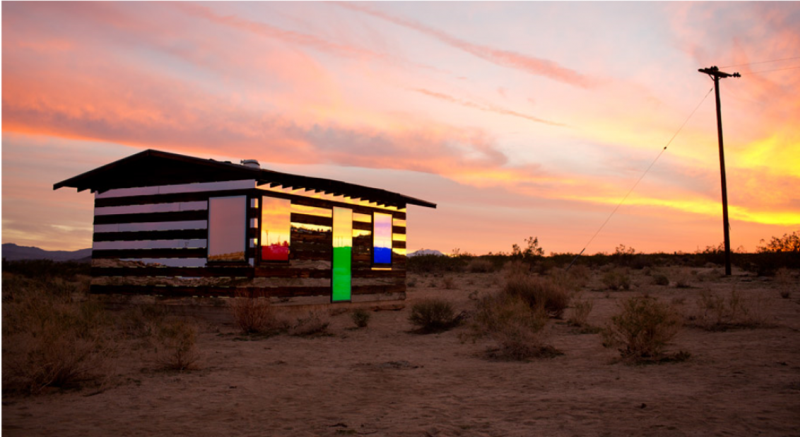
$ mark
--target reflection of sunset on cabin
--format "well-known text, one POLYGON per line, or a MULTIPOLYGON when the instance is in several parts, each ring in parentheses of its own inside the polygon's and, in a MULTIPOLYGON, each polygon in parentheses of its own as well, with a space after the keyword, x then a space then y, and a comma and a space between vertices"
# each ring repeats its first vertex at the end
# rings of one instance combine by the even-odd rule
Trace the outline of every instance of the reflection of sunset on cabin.
MULTIPOLYGON (((587 250, 612 252, 620 242, 641 251, 692 251, 722 242, 719 162, 712 82, 696 70, 714 65, 743 76, 721 81, 721 93, 732 245, 752 251, 762 238, 790 233, 800 228, 800 98, 800 6, 796 3, 304 3, 7 3, 3 3, 3 241, 55 250, 75 250, 92 246, 92 200, 85 193, 52 193, 52 183, 149 148, 237 163, 244 158, 257 158, 265 169, 346 181, 437 201, 439 210, 411 210, 408 219, 415 231, 402 252, 430 248, 478 253, 506 251, 527 236, 537 235, 546 251, 578 253, 685 121, 685 126, 587 250)), ((250 236, 261 247, 263 260, 284 258, 291 225, 278 216, 282 229, 250 236)), ((356 206, 368 203, 319 191, 302 195, 356 206)), ((330 217, 330 212, 292 207, 288 213, 330 217)), ((264 192, 291 194, 305 189, 266 185, 264 192)), ((243 235, 235 248, 221 248, 226 253, 240 252, 247 243, 243 235)), ((380 247, 392 247, 391 228, 387 242, 376 232, 380 247)), ((209 251, 217 244, 211 234, 209 251)))
POLYGON ((262 197, 261 216, 262 220, 261 227, 261 259, 265 261, 288 261, 290 250, 291 216, 292 206, 290 200, 262 197))

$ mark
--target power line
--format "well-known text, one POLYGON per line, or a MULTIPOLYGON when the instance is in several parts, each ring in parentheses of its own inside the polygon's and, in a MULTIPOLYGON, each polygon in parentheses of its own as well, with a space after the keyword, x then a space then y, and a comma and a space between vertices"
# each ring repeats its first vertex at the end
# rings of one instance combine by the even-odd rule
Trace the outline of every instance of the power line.
POLYGON ((775 71, 787 70, 796 69, 800 68, 800 66, 792 66, 794 67, 789 67, 781 68, 766 70, 760 70, 751 72, 751 74, 760 73, 770 72, 775 71))
POLYGON ((753 62, 751 63, 732 65, 718 67, 721 68, 726 68, 744 66, 745 66, 768 63, 790 60, 800 59, 800 56, 796 57, 785 58, 772 60, 753 62))
POLYGON ((577 259, 587 248, 606 225, 619 208, 627 199, 644 177, 651 169, 667 149, 668 147, 682 130, 688 122, 693 116, 714 88, 712 87, 705 95, 666 144, 647 168, 640 176, 626 194, 609 215, 600 227, 585 245, 581 252, 574 258, 577 259))

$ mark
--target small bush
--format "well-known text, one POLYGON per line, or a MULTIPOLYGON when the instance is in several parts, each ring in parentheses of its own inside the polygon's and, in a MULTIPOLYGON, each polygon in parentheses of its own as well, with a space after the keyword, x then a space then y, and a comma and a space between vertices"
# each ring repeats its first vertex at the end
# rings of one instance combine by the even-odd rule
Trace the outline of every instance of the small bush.
POLYGON ((602 282, 609 290, 629 290, 631 286, 631 278, 627 271, 622 269, 614 269, 608 271, 603 275, 602 282))
POLYGON ((670 282, 668 277, 665 275, 661 273, 653 273, 652 276, 653 283, 656 285, 664 286, 668 286, 670 282))
POLYGON ((494 271, 494 264, 487 259, 479 258, 473 258, 467 265, 467 271, 474 273, 488 273, 494 271))
POLYGON ((158 343, 156 348, 157 354, 157 360, 164 369, 182 371, 195 369, 199 356, 196 349, 197 326, 184 320, 174 320, 165 323, 159 327, 157 337, 158 343))
POLYGON ((565 309, 569 306, 570 295, 569 291, 564 287, 559 285, 549 278, 534 277, 526 274, 515 273, 508 276, 503 291, 512 296, 519 296, 532 308, 542 307, 550 317, 561 318, 565 309))
POLYGON ((364 328, 368 326, 369 321, 371 317, 370 313, 363 309, 360 308, 353 311, 351 315, 352 320, 356 327, 360 328, 364 328))
POLYGON ((697 302, 699 312, 693 319, 694 325, 706 330, 715 331, 725 330, 733 328, 754 328, 763 324, 761 309, 764 303, 757 295, 746 300, 737 290, 732 290, 728 297, 714 294, 707 290, 702 290, 697 302))
POLYGON ((158 333, 158 328, 163 322, 167 315, 167 311, 165 307, 161 305, 143 304, 139 305, 132 305, 124 310, 117 318, 117 328, 124 336, 135 338, 146 338, 154 336, 158 333))
POLYGON ((447 289, 454 289, 455 287, 455 281, 453 277, 449 276, 445 276, 442 280, 442 288, 447 289))
POLYGON ((426 299, 414 304, 408 318, 411 323, 418 327, 418 332, 423 333, 433 333, 446 331, 456 326, 460 323, 460 317, 457 317, 452 306, 449 302, 439 299, 426 299))
POLYGON ((489 356, 493 358, 520 360, 539 357, 549 357, 561 354, 556 349, 544 343, 542 332, 549 318, 541 307, 532 309, 523 298, 502 293, 481 297, 476 304, 476 312, 473 319, 472 330, 472 338, 479 338, 487 335, 498 344, 498 348, 489 350, 489 356))
POLYGON ((574 299, 572 305, 572 312, 567 321, 569 325, 581 328, 589 328, 588 317, 593 308, 593 301, 574 299))
POLYGON ((658 360, 663 357, 663 351, 665 347, 677 334, 681 326, 681 316, 673 307, 659 302, 655 299, 642 297, 633 297, 622 301, 620 313, 612 317, 611 321, 603 333, 605 346, 622 345, 620 352, 623 358, 638 361, 658 360))
POLYGON ((296 336, 308 336, 325 334, 330 323, 328 313, 323 311, 311 311, 306 317, 298 319, 296 325, 290 329, 290 334, 296 336))
POLYGON ((268 334, 283 330, 287 327, 277 319, 268 298, 258 298, 250 297, 245 293, 237 292, 236 297, 231 300, 230 308, 236 325, 244 334, 268 334))
POLYGON ((792 275, 789 269, 785 268, 781 268, 776 271, 775 278, 775 282, 779 290, 779 293, 782 298, 787 299, 791 297, 791 291, 794 289, 800 289, 800 281, 792 275))

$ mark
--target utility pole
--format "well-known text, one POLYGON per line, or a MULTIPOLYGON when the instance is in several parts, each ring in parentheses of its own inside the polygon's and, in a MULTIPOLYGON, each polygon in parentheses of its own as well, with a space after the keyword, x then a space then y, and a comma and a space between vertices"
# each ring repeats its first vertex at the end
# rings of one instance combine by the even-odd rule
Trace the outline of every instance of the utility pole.
POLYGON ((716 99, 716 112, 721 176, 723 217, 724 240, 725 254, 725 271, 727 276, 731 276, 731 262, 730 247, 729 226, 727 196, 727 188, 725 166, 723 144, 723 135, 721 117, 719 82, 719 78, 736 77, 741 77, 738 72, 731 74, 719 71, 718 67, 713 66, 709 68, 699 69, 698 71, 702 73, 707 74, 713 79, 714 83, 716 99))

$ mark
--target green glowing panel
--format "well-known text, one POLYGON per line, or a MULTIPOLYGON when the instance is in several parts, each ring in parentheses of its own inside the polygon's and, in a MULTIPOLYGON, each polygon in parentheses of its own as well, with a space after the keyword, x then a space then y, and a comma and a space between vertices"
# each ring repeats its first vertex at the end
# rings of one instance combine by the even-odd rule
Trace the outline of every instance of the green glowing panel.
POLYGON ((332 301, 349 301, 351 298, 351 261, 352 257, 353 221, 353 214, 351 209, 345 208, 333 207, 333 254, 332 285, 332 301))

